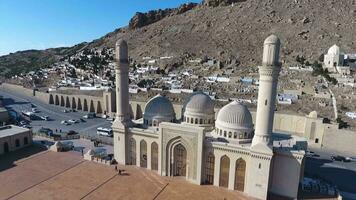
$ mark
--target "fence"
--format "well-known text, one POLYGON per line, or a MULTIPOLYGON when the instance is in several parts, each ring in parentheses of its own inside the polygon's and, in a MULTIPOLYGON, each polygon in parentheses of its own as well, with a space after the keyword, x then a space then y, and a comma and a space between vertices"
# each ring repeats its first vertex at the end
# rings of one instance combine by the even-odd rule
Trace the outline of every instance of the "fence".
POLYGON ((80 135, 81 138, 86 139, 91 141, 100 143, 108 145, 113 146, 113 138, 111 137, 109 137, 98 135, 93 136, 88 134, 84 134, 80 135))
POLYGON ((80 135, 65 135, 67 136, 58 135, 50 136, 44 133, 41 133, 35 132, 32 134, 38 136, 48 138, 55 141, 66 140, 71 140, 80 139, 80 135))

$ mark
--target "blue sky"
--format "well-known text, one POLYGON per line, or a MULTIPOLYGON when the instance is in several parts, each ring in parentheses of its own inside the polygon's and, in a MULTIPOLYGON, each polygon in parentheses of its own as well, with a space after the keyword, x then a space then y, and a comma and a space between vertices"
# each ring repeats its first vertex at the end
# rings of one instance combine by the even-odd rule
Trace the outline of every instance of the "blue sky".
POLYGON ((70 46, 85 41, 91 41, 100 37, 120 27, 127 25, 130 19, 137 11, 142 12, 154 9, 176 7, 181 4, 188 2, 201 2, 197 0, 104 0, 0 0, 0 55, 3 55, 21 50, 34 49, 41 49, 65 46, 70 46))

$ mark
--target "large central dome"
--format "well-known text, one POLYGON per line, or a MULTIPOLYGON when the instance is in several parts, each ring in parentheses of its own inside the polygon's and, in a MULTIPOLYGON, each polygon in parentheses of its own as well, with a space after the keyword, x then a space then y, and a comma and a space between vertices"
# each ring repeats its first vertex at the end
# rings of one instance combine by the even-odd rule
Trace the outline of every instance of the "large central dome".
POLYGON ((225 106, 218 112, 216 123, 215 121, 217 135, 228 138, 239 139, 252 139, 253 123, 252 117, 250 112, 246 106, 236 101, 233 101, 225 106))
POLYGON ((183 121, 188 123, 190 124, 209 125, 213 124, 214 120, 214 104, 210 97, 206 94, 202 92, 196 92, 189 97, 185 104, 183 109, 184 113, 184 117, 183 121))
POLYGON ((159 123, 163 121, 168 122, 172 122, 175 118, 175 114, 173 106, 171 102, 165 97, 159 94, 146 103, 143 119, 144 117, 144 124, 149 126, 153 125, 154 126, 158 126, 159 123))

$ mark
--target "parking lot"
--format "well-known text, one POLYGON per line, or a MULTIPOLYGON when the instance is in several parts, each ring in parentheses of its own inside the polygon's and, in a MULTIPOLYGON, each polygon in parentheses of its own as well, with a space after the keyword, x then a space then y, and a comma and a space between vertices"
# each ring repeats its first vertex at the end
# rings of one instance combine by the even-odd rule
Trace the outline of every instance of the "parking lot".
POLYGON ((52 129, 55 134, 57 129, 57 134, 68 132, 71 130, 78 132, 85 135, 96 136, 96 131, 98 127, 111 128, 111 122, 106 119, 99 117, 91 119, 83 119, 83 121, 79 120, 85 115, 89 113, 80 111, 63 113, 63 111, 68 108, 65 108, 58 106, 50 105, 40 101, 34 97, 30 97, 13 91, 8 91, 0 90, 0 94, 3 98, 3 103, 5 107, 12 110, 17 112, 17 114, 21 114, 22 111, 32 111, 32 108, 36 108, 38 111, 37 116, 49 116, 49 121, 41 120, 32 120, 30 124, 32 127, 34 132, 38 131, 39 129, 43 127, 52 129), (61 121, 65 120, 68 121, 72 119, 80 121, 77 123, 69 123, 70 125, 61 124, 61 121))

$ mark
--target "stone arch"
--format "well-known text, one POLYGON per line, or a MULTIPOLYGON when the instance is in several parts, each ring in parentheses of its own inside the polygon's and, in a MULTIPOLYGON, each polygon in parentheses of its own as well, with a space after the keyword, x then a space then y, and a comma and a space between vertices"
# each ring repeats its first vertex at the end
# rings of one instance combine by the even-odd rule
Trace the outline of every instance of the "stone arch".
POLYGON ((215 157, 213 153, 211 152, 209 152, 206 158, 205 169, 205 184, 212 185, 214 182, 214 175, 215 161, 215 157))
POLYGON ((141 140, 140 145, 140 167, 147 168, 147 144, 145 140, 141 140))
POLYGON ((49 104, 54 104, 54 99, 53 94, 50 94, 49 97, 49 104))
POLYGON ((77 105, 76 102, 75 97, 72 97, 72 101, 71 108, 73 109, 77 109, 77 105))
POLYGON ((71 107, 70 104, 70 100, 68 96, 66 98, 65 107, 70 108, 71 107))
POLYGON ((90 102, 89 112, 95 112, 94 103, 92 99, 90 102))
POLYGON ((96 113, 102 113, 102 111, 101 102, 99 101, 98 100, 97 105, 96 113))
POLYGON ((61 94, 60 99, 61 99, 60 102, 60 106, 64 107, 65 105, 65 101, 63 96, 61 94))
POLYGON ((133 138, 131 138, 129 142, 129 155, 128 164, 131 165, 136 165, 136 140, 133 138))
POLYGON ((230 162, 229 156, 225 155, 221 157, 220 162, 220 173, 219 186, 222 187, 228 188, 229 178, 230 162))
POLYGON ((83 106, 83 111, 88 111, 88 106, 87 99, 84 99, 83 106))
POLYGON ((18 139, 15 140, 15 145, 16 147, 20 147, 20 140, 18 139))
POLYGON ((236 160, 235 175, 234 191, 235 190, 237 190, 243 192, 244 190, 245 182, 246 166, 246 162, 242 158, 238 158, 240 159, 236 160))
POLYGON ((186 152, 186 169, 189 173, 187 174, 186 172, 186 176, 189 177, 190 174, 193 170, 189 164, 189 160, 193 160, 195 159, 194 154, 189 153, 192 152, 192 146, 188 141, 183 138, 179 136, 174 138, 173 138, 167 143, 166 148, 166 163, 165 161, 166 169, 166 174, 169 176, 174 176, 174 165, 170 163, 174 163, 174 151, 176 146, 180 144, 185 148, 186 152))
POLYGON ((154 141, 151 145, 151 168, 152 170, 156 170, 157 172, 158 168, 158 144, 155 142, 154 141))
POLYGON ((58 95, 55 95, 55 105, 60 105, 60 103, 58 95))
POLYGON ((83 109, 82 105, 81 100, 82 99, 78 98, 77 103, 77 108, 78 110, 82 110, 83 109))
POLYGON ((142 112, 143 113, 141 106, 142 105, 137 104, 136 111, 136 115, 135 119, 141 119, 143 116, 142 112))
POLYGON ((186 168, 187 158, 187 151, 185 147, 180 143, 176 145, 175 146, 173 149, 173 175, 176 176, 186 176, 187 166, 186 168))

